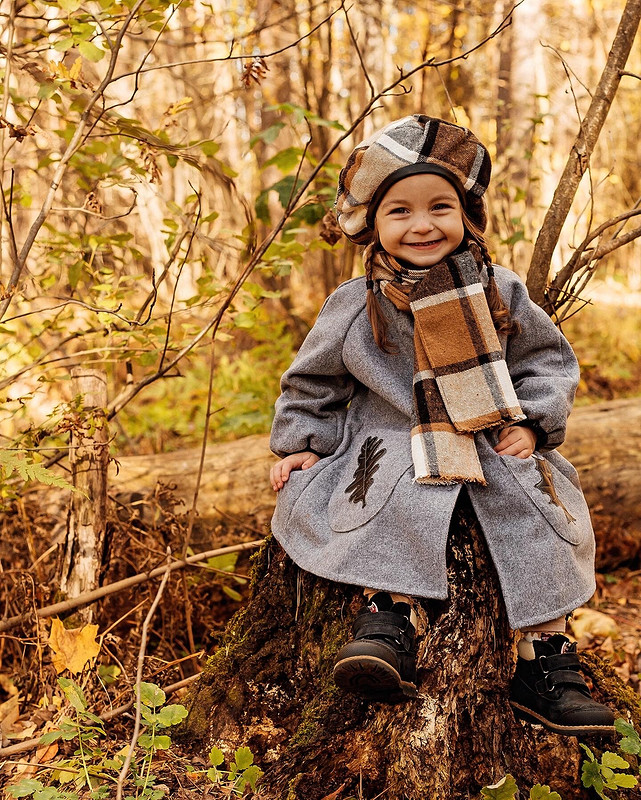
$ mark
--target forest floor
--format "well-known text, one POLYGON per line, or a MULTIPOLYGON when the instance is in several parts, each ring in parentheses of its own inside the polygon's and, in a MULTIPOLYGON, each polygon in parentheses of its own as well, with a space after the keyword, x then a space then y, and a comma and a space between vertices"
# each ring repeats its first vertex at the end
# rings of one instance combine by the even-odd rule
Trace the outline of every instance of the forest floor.
MULTIPOLYGON (((66 618, 65 627, 75 638, 63 643, 49 618, 35 623, 32 615, 0 637, 0 787, 20 783, 21 790, 7 788, 6 797, 31 796, 40 800, 115 797, 118 771, 132 737, 135 713, 132 703, 138 660, 143 659, 143 680, 160 687, 176 687, 163 704, 176 705, 205 657, 215 651, 221 631, 248 591, 249 554, 243 553, 212 559, 200 567, 174 572, 161 597, 144 645, 142 641, 143 621, 158 590, 158 581, 151 581, 103 599, 95 610, 95 628, 87 628, 81 616, 66 618), (69 732, 65 738, 37 745, 38 737, 61 728, 69 732), (94 786, 93 794, 88 793, 87 780, 94 786), (50 794, 42 789, 52 783, 50 794)), ((16 502, 0 518, 0 600, 5 618, 55 601, 51 583, 56 567, 55 550, 61 531, 61 514, 43 511, 42 495, 38 491, 16 502)), ((641 566, 635 563, 598 576, 598 590, 589 605, 578 611, 571 627, 581 649, 593 651, 613 665, 621 678, 638 692, 641 669, 641 566)), ((160 493, 145 509, 143 525, 139 510, 121 506, 110 514, 111 553, 103 582, 108 584, 163 563, 167 546, 179 553, 187 519, 175 513, 171 493, 160 493)), ((183 753, 167 739, 158 739, 158 749, 138 750, 138 788, 127 783, 123 796, 155 800, 168 793, 173 797, 231 797, 241 771, 211 771, 206 759, 183 753)), ((213 528, 195 528, 192 546, 196 552, 260 538, 262 526, 240 520, 230 520, 213 528)), ((143 723, 162 711, 163 695, 155 695, 144 709, 143 723)), ((171 734, 171 727, 161 729, 148 723, 142 732, 158 736, 171 734)), ((260 754, 240 753, 241 768, 254 757, 260 767, 260 754)), ((247 785, 244 794, 259 798, 247 785)))

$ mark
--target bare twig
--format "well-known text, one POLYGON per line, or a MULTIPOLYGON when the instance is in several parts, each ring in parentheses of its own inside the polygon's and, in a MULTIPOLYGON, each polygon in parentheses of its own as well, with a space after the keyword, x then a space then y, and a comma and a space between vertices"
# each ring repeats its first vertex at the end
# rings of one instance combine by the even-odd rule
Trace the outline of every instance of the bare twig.
POLYGON ((127 16, 114 41, 114 48, 111 52, 110 61, 105 74, 99 85, 89 99, 81 116, 79 124, 58 163, 44 201, 36 218, 30 228, 6 287, 7 296, 0 304, 0 320, 4 315, 11 301, 13 292, 17 285, 34 242, 52 207, 54 198, 71 159, 81 145, 90 117, 97 102, 102 98, 105 88, 111 83, 123 39, 128 29, 145 0, 137 0, 127 16))
POLYGON ((231 43, 229 55, 224 56, 194 59, 176 62, 153 65, 141 70, 138 69, 134 71, 122 74, 113 79, 113 82, 129 77, 142 74, 160 69, 172 69, 177 67, 184 66, 234 60, 242 60, 258 58, 269 58, 284 52, 294 47, 311 36, 322 27, 336 14, 341 10, 341 6, 329 14, 315 26, 306 33, 290 43, 282 47, 267 53, 256 53, 233 55, 232 53, 234 42, 231 43))
POLYGON ((341 3, 341 8, 343 12, 353 46, 356 52, 362 69, 363 74, 369 87, 371 97, 375 96, 375 89, 370 77, 366 66, 364 62, 363 56, 356 37, 353 30, 349 16, 349 9, 346 8, 344 0, 341 3))
POLYGON ((205 560, 231 552, 238 552, 256 548, 263 544, 264 538, 245 543, 216 549, 196 554, 183 559, 172 562, 168 565, 156 568, 107 585, 67 600, 22 614, 0 620, 0 633, 10 629, 34 616, 40 619, 46 618, 69 611, 75 608, 91 604, 104 597, 121 591, 177 569, 182 569, 205 560))
MULTIPOLYGON (((140 731, 142 715, 141 692, 141 687, 149 626, 166 586, 170 573, 167 569, 159 585, 156 595, 144 620, 138 657, 135 691, 136 700, 135 707, 136 711, 135 716, 134 728, 126 757, 118 777, 116 795, 116 800, 122 800, 123 787, 129 770, 140 731)), ((168 567, 171 557, 171 552, 168 546, 167 551, 168 567)))
POLYGON ((549 302, 545 292, 552 256, 582 177, 585 172, 621 79, 621 72, 625 66, 641 20, 641 0, 627 0, 606 64, 589 108, 582 122, 535 243, 527 281, 529 292, 533 300, 550 312, 553 308, 553 302, 549 302))

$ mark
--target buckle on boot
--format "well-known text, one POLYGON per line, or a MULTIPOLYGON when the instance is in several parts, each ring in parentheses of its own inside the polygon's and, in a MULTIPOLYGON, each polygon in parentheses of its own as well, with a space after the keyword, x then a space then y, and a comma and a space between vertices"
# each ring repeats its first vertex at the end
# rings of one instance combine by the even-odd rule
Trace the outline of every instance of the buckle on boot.
POLYGON ((548 679, 550 675, 549 671, 544 670, 545 674, 544 678, 536 682, 534 687, 536 691, 539 695, 543 695, 548 692, 549 692, 554 688, 554 684, 550 685, 550 683, 548 679))

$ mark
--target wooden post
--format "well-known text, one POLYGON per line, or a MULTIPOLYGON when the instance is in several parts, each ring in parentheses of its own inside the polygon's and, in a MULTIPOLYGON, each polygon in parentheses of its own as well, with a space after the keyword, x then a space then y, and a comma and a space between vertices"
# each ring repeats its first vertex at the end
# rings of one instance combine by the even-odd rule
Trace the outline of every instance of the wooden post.
MULTIPOLYGON (((72 483, 79 491, 72 494, 68 515, 66 539, 61 572, 60 588, 69 598, 97 588, 105 541, 107 488, 108 446, 108 428, 105 411, 107 404, 107 386, 105 373, 99 370, 74 367, 71 371, 73 396, 82 395, 82 413, 78 417, 78 426, 72 433, 70 447, 70 461, 72 472, 72 483)), ((91 608, 81 613, 86 622, 90 622, 92 614, 91 608)))

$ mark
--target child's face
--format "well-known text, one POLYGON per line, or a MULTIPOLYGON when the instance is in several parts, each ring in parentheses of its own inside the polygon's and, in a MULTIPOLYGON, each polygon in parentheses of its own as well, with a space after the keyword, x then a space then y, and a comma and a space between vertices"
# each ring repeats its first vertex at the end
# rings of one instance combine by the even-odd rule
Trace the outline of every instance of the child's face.
POLYGON ((382 247, 392 256, 409 262, 420 269, 435 265, 452 252, 461 244, 465 233, 460 200, 454 187, 444 178, 434 174, 421 173, 404 178, 394 184, 383 197, 376 213, 375 222, 382 247))

